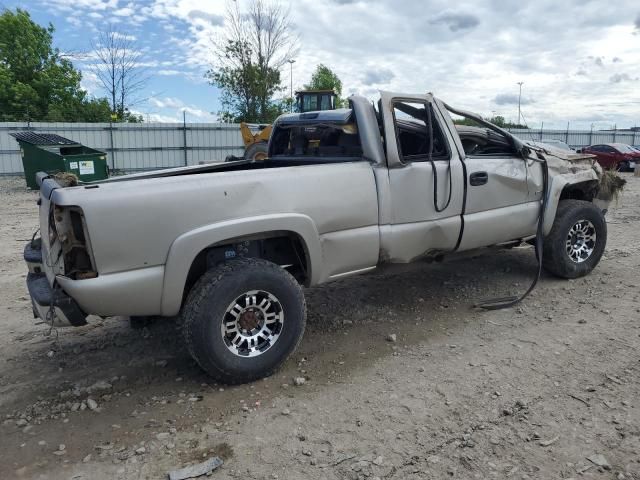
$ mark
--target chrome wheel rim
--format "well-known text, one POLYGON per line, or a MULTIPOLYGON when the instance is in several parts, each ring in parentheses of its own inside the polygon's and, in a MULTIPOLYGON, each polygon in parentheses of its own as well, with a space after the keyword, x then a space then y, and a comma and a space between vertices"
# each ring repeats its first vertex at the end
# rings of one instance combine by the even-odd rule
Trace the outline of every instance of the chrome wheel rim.
POLYGON ((269 350, 276 342, 281 334, 284 320, 284 313, 281 303, 273 294, 260 290, 252 290, 242 294, 233 301, 226 310, 221 327, 222 338, 226 346, 233 354, 243 357, 254 357, 262 354, 269 350))
POLYGON ((592 222, 588 220, 578 220, 569 230, 566 240, 566 251, 570 259, 576 263, 581 263, 587 260, 592 254, 595 248, 596 242, 596 230, 592 222))

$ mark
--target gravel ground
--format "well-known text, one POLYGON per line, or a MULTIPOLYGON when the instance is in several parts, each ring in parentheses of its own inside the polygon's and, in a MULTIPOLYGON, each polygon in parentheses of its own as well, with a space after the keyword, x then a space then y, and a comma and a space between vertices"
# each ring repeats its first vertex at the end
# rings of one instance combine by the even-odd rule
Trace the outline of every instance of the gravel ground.
POLYGON ((36 194, 25 190, 22 179, 0 178, 0 454, 0 478, 101 479, 165 479, 168 471, 217 455, 226 461, 211 477, 219 479, 504 479, 640 479, 640 292, 638 235, 640 231, 640 179, 627 174, 628 188, 609 214, 609 244, 600 266, 587 278, 567 282, 546 275, 532 295, 515 309, 484 313, 470 308, 476 300, 525 290, 536 267, 531 248, 490 251, 485 255, 422 266, 405 274, 363 276, 308 290, 309 325, 300 348, 278 373, 263 381, 236 387, 218 386, 199 370, 178 340, 175 321, 161 320, 141 330, 131 330, 125 318, 92 319, 88 327, 52 330, 32 319, 21 249, 37 227, 36 194))

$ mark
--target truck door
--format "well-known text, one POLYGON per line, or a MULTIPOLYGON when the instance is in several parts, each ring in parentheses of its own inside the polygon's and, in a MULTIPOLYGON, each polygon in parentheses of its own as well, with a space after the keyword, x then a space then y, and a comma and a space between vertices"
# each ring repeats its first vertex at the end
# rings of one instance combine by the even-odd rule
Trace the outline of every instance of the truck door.
POLYGON ((463 170, 459 155, 449 131, 444 125, 444 118, 435 104, 431 95, 404 95, 381 91, 381 107, 389 180, 390 212, 389 234, 383 236, 383 254, 388 261, 401 263, 408 262, 423 256, 433 256, 455 249, 460 235, 464 184, 463 170))
POLYGON ((466 198, 463 219, 463 231, 459 250, 466 250, 495 244, 535 235, 539 210, 540 191, 529 195, 528 176, 530 172, 526 161, 515 151, 508 137, 485 127, 475 128, 454 125, 448 113, 443 110, 447 117, 448 123, 454 134, 458 136, 458 145, 462 147, 466 176, 466 198))

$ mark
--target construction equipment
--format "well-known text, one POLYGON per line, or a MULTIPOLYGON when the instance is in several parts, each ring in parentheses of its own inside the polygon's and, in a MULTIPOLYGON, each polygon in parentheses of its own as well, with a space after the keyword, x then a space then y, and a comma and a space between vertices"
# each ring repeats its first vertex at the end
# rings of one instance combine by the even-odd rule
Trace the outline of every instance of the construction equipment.
MULTIPOLYGON (((245 122, 240 122, 240 129, 245 148, 244 158, 247 160, 262 161, 267 157, 269 139, 272 129, 271 125, 250 124, 245 122)), ((335 110, 337 105, 337 94, 332 90, 304 90, 295 92, 295 112, 302 113, 312 111, 335 110)))
POLYGON ((268 143, 272 128, 272 125, 263 125, 249 124, 245 122, 240 122, 240 129, 245 148, 244 158, 248 160, 263 160, 267 157, 268 143), (253 132, 257 130, 257 134, 253 132))

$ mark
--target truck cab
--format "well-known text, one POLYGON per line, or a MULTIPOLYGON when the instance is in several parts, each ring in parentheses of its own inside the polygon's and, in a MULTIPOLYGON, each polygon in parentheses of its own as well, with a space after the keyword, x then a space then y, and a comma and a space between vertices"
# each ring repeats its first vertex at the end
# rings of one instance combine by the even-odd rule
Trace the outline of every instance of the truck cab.
POLYGON ((295 92, 295 112, 300 113, 315 111, 320 111, 333 110, 337 108, 337 94, 332 90, 302 90, 295 92))

